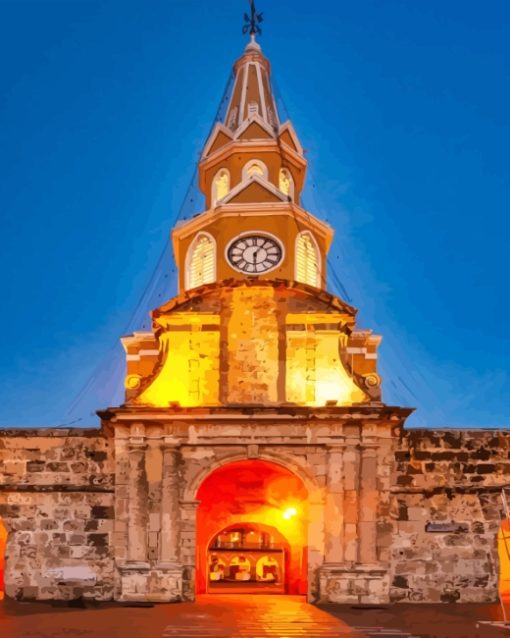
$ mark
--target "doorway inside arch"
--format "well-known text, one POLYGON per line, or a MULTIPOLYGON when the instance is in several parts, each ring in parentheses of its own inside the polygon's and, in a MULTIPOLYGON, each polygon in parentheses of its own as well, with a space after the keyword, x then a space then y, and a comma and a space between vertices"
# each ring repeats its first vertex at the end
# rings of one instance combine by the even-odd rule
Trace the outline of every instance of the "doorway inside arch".
POLYGON ((308 513, 307 490, 301 479, 283 466, 263 460, 243 460, 226 464, 210 473, 203 481, 197 493, 200 504, 197 511, 196 593, 307 594, 307 543, 308 513))
POLYGON ((209 544, 207 555, 207 568, 206 589, 208 593, 245 593, 284 594, 289 588, 289 575, 290 547, 288 542, 276 528, 258 523, 241 523, 232 525, 220 531, 209 544))
POLYGON ((4 599, 4 582, 5 560, 5 552, 7 540, 7 531, 0 517, 0 600, 4 599))

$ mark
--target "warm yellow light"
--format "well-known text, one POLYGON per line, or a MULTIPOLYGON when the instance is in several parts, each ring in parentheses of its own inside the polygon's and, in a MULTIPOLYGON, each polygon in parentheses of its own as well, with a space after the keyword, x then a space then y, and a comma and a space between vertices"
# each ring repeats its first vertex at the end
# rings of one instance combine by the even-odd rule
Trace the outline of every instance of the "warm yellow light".
POLYGON ((213 193, 213 205, 214 205, 228 194, 230 189, 230 177, 228 171, 222 168, 216 176, 214 180, 213 193))
MULTIPOLYGON (((160 348, 163 358, 163 363, 157 375, 135 400, 136 403, 161 407, 167 407, 173 404, 178 404, 183 407, 201 405, 214 405, 218 403, 219 381, 219 331, 194 330, 192 325, 190 329, 170 330, 162 334, 160 338, 160 348)), ((187 324, 192 323, 193 317, 187 317, 187 324)), ((207 321, 215 321, 211 317, 207 321)))
POLYGON ((304 330, 287 333, 287 363, 286 386, 287 400, 299 404, 323 406, 335 400, 337 405, 348 405, 366 400, 366 395, 353 381, 340 358, 339 349, 339 343, 340 335, 338 331, 317 331, 313 332, 304 330))
POLYGON ((289 507, 284 511, 282 515, 285 520, 289 520, 293 517, 297 515, 297 509, 294 507, 289 507))
POLYGON ((279 188, 285 195, 290 196, 292 195, 291 191, 292 187, 292 179, 288 170, 284 169, 280 169, 279 176, 279 188))

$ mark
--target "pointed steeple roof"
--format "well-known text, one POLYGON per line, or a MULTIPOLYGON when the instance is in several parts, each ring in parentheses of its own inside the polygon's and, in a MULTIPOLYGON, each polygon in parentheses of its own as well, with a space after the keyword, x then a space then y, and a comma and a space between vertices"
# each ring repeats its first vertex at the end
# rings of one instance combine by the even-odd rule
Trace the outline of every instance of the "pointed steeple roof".
POLYGON ((277 130, 279 126, 279 118, 270 80, 270 64, 268 60, 262 53, 260 46, 252 33, 251 39, 242 55, 234 65, 235 80, 231 100, 224 121, 224 125, 233 132, 243 125, 252 115, 258 115, 272 130, 277 130))
MULTIPOLYGON (((221 174, 228 192, 250 176, 242 168, 248 162, 256 160, 260 163, 259 174, 281 191, 281 175, 282 171, 288 187, 284 194, 298 204, 305 177, 307 164, 302 147, 290 121, 281 122, 270 80, 270 61, 262 53, 261 48, 255 38, 255 32, 251 36, 242 56, 233 64, 234 79, 224 116, 215 124, 204 147, 199 165, 199 186, 205 196, 207 208, 217 204, 224 198, 212 195, 213 181, 221 174)), ((259 193, 257 189, 250 190, 259 193)))

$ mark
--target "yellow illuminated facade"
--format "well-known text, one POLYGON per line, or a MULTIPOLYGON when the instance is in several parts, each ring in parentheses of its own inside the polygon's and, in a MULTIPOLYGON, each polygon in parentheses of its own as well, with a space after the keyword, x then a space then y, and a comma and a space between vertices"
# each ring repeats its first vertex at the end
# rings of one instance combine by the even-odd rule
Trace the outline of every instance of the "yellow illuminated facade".
POLYGON ((178 224, 172 231, 172 242, 179 273, 179 295, 153 312, 153 332, 137 332, 122 339, 127 354, 126 403, 133 406, 165 408, 236 406, 307 406, 314 407, 349 406, 380 401, 380 380, 376 370, 379 337, 355 329, 355 309, 326 291, 326 258, 333 236, 333 229, 299 205, 307 164, 301 144, 290 122, 280 122, 271 87, 269 61, 262 55, 259 45, 252 39, 234 66, 235 80, 225 119, 214 126, 199 163, 199 183, 206 203, 204 212, 178 224))

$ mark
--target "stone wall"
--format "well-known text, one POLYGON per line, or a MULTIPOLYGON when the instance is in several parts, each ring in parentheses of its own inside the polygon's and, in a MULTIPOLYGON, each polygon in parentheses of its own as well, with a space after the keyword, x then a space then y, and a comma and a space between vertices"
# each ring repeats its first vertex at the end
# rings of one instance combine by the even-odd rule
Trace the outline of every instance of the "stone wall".
POLYGON ((391 565, 392 570, 390 596, 393 601, 434 602, 486 602, 497 600, 499 569, 497 537, 502 515, 501 488, 509 483, 510 471, 510 431, 472 430, 403 430, 395 456, 395 474, 392 481, 393 505, 389 523, 392 530, 391 565))
POLYGON ((224 464, 241 459, 262 459, 282 465, 301 478, 307 486, 309 503, 309 600, 374 603, 387 601, 460 602, 489 602, 497 598, 499 567, 497 537, 501 522, 501 488, 507 485, 510 472, 510 432, 479 430, 403 430, 398 423, 402 415, 366 408, 324 410, 321 421, 307 421, 311 416, 294 408, 292 414, 238 414, 233 424, 229 414, 201 414, 199 419, 181 412, 175 422, 166 413, 144 426, 133 413, 118 411, 115 444, 107 423, 102 430, 1 430, 0 435, 0 516, 8 532, 5 585, 7 596, 23 599, 68 599, 86 597, 102 600, 166 600, 193 599, 195 586, 197 488, 208 474, 224 464))
POLYGON ((103 600, 111 599, 113 594, 113 561, 111 547, 114 513, 114 471, 111 440, 100 430, 68 429, 0 430, 0 516, 8 532, 5 572, 5 587, 7 596, 19 599, 69 599, 88 597, 103 600))

